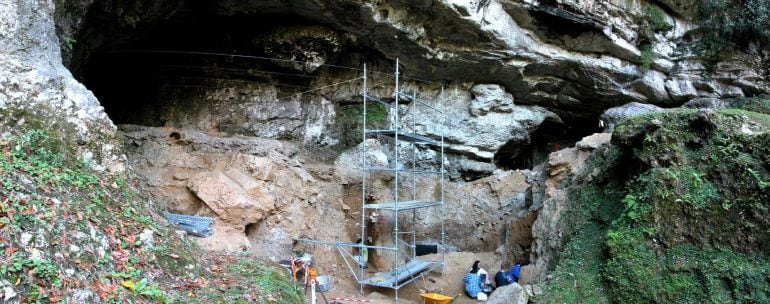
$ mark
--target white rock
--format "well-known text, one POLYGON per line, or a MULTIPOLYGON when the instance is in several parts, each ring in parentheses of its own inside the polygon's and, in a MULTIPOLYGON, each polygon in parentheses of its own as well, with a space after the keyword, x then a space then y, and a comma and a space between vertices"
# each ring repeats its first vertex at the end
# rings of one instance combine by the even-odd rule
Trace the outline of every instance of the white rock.
POLYGON ((69 251, 72 253, 79 253, 81 250, 82 249, 78 246, 74 244, 71 244, 69 247, 69 251))
POLYGON ((18 295, 14 289, 12 284, 4 279, 0 281, 0 298, 4 301, 1 303, 8 304, 15 304, 19 303, 18 295))
POLYGON ((492 293, 488 299, 487 304, 527 304, 529 301, 529 296, 523 287, 517 283, 513 283, 513 284, 501 287, 497 289, 492 293))
POLYGON ((471 102, 469 109, 471 115, 475 116, 484 115, 490 111, 497 112, 509 113, 513 111, 513 103, 514 99, 512 95, 504 90, 500 85, 494 84, 479 84, 472 87, 471 90, 474 98, 471 102))
POLYGON ((672 98, 676 101, 681 101, 688 100, 697 96, 698 93, 690 79, 678 78, 667 80, 665 86, 672 98))
POLYGON ((647 113, 666 111, 662 108, 654 105, 635 102, 632 102, 618 107, 614 107, 607 110, 601 115, 601 119, 605 125, 605 132, 612 131, 614 127, 621 119, 635 116, 647 113))
POLYGON ((387 168, 389 164, 388 157, 383 150, 383 148, 378 140, 374 139, 368 139, 358 145, 344 152, 335 161, 335 165, 343 167, 358 169, 363 167, 363 163, 362 158, 365 147, 366 150, 366 163, 368 168, 387 168))
POLYGON ((149 248, 155 247, 154 246, 154 230, 150 229, 144 229, 140 235, 139 234, 139 238, 143 245, 149 248))
POLYGON ((78 289, 73 292, 67 299, 69 303, 98 303, 99 299, 96 294, 91 291, 87 289, 78 289))
POLYGON ((20 244, 22 247, 26 247, 29 246, 30 242, 32 241, 33 235, 33 234, 27 232, 23 232, 21 235, 20 240, 20 244))

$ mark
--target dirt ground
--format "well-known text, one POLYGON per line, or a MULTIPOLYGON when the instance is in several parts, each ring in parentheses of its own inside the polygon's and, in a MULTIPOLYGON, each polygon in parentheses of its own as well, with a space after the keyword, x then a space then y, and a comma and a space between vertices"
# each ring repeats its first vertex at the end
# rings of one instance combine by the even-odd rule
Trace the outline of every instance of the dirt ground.
MULTIPOLYGON (((492 252, 471 253, 467 252, 446 253, 444 272, 439 271, 433 272, 421 279, 415 281, 399 290, 399 303, 410 304, 424 303, 418 294, 426 292, 437 292, 448 296, 461 295, 454 303, 460 304, 477 303, 475 299, 469 299, 464 293, 462 279, 476 259, 480 261, 482 266, 492 277, 497 272, 502 261, 501 257, 492 252)), ((369 303, 393 303, 394 291, 390 289, 365 287, 363 297, 359 293, 359 288, 346 266, 326 269, 319 267, 320 275, 331 275, 332 289, 325 293, 328 299, 338 297, 373 300, 369 303)), ((441 258, 436 255, 427 255, 422 257, 427 260, 437 260, 441 258)), ((317 303, 324 303, 319 294, 317 303)), ((344 303, 356 303, 351 301, 340 301, 344 303)), ((367 271, 374 274, 373 270, 367 271)), ((308 304, 310 298, 308 294, 308 304)))

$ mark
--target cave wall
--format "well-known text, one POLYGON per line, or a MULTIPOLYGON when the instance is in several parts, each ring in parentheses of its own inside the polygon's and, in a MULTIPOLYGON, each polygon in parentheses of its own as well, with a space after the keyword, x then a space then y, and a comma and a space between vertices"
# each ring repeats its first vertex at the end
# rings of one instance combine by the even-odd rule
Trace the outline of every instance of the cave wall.
POLYGON ((54 19, 55 4, 48 1, 1 1, 0 6, 0 131, 1 137, 33 129, 40 129, 66 143, 61 152, 69 157, 77 158, 91 165, 98 170, 113 172, 122 172, 125 168, 125 156, 114 125, 105 113, 95 96, 82 84, 74 79, 70 71, 61 63, 60 42, 55 34, 54 19))

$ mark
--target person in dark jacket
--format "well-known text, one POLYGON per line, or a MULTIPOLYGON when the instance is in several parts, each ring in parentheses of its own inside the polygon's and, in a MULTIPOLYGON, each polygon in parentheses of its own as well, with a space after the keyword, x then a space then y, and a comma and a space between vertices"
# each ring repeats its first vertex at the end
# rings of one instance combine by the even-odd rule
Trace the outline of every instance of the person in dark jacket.
POLYGON ((500 271, 497 272, 494 278, 495 282, 497 288, 511 284, 514 281, 507 276, 508 269, 508 265, 504 263, 505 264, 501 264, 501 266, 500 271))

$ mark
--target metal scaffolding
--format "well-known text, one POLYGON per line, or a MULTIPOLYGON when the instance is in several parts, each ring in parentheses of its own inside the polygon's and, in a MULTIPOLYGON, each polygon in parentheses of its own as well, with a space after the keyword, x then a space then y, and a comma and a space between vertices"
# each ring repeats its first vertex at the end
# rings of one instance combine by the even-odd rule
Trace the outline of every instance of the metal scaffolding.
POLYGON ((339 238, 335 241, 324 241, 305 239, 298 239, 298 241, 336 246, 346 265, 358 283, 362 294, 364 286, 370 286, 394 289, 395 296, 394 301, 398 303, 398 290, 428 273, 439 269, 443 270, 446 249, 444 219, 445 210, 444 183, 445 176, 444 159, 444 138, 445 120, 443 110, 444 86, 437 101, 418 100, 416 91, 408 92, 401 91, 400 82, 399 63, 397 58, 395 74, 395 92, 390 102, 368 95, 366 64, 363 70, 363 92, 362 96, 363 112, 362 177, 361 216, 360 229, 361 243, 343 242, 339 238), (429 260, 417 256, 417 209, 438 210, 440 225, 440 237, 437 243, 423 245, 435 245, 438 253, 438 259, 429 260), (391 237, 393 242, 392 246, 377 246, 367 243, 367 228, 368 212, 391 212, 393 216, 391 237), (393 175, 392 194, 393 198, 391 202, 367 203, 367 179, 370 172, 381 172, 393 175), (386 138, 392 145, 394 153, 393 162, 387 168, 373 167, 367 160, 367 138, 386 138), (368 274, 360 263, 366 260, 365 253, 369 248, 392 252, 392 268, 388 271, 368 274), (394 117, 388 129, 370 129, 367 125, 367 107, 373 102, 385 106, 394 117), (439 161, 438 170, 417 170, 417 153, 420 146, 435 149, 439 161), (425 179, 431 176, 437 178, 438 194, 434 191, 431 198, 425 199, 426 194, 421 192, 418 199, 417 182, 418 175, 425 179), (406 143, 412 150, 411 169, 402 168, 401 149, 400 143, 406 143), (432 137, 417 133, 417 120, 439 127, 432 137), (411 210, 411 230, 402 231, 403 223, 399 222, 400 215, 411 210), (411 175, 410 195, 400 195, 404 181, 404 175, 411 175), (399 112, 402 106, 410 107, 410 119, 404 119, 399 112), (431 112, 426 119, 417 119, 422 111, 431 112), (347 250, 352 248, 359 248, 357 256, 347 250), (429 121, 430 116, 439 121, 429 121))

